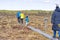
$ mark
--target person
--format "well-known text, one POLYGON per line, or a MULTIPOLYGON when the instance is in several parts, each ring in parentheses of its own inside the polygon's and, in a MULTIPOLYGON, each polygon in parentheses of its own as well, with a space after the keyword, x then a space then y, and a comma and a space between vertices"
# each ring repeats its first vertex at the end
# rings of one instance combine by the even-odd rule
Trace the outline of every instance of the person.
POLYGON ((24 13, 22 13, 20 14, 21 22, 23 25, 23 21, 25 17, 24 13))
POLYGON ((58 31, 59 37, 60 40, 60 10, 59 6, 56 6, 56 8, 52 15, 51 20, 53 33, 53 35, 54 33, 53 38, 56 38, 56 31, 58 31))
POLYGON ((19 10, 16 15, 18 22, 19 24, 21 19, 20 16, 21 12, 19 10))
POLYGON ((26 26, 28 26, 29 21, 29 17, 27 15, 25 19, 26 26))

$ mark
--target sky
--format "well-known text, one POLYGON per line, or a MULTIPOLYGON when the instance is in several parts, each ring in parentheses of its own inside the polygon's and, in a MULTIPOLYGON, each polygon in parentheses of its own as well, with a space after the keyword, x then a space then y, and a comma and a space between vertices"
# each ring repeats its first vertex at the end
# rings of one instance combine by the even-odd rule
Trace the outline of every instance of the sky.
POLYGON ((60 2, 59 4, 60 0, 0 0, 0 10, 54 10, 56 6, 57 3, 60 7, 60 2))

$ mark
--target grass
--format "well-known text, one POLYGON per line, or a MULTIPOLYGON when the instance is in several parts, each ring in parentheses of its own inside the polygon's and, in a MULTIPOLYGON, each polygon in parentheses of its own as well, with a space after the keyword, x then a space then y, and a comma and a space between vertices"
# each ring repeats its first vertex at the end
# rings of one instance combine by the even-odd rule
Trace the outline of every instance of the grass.
MULTIPOLYGON (((17 11, 10 11, 4 10, 0 10, 0 39, 3 40, 48 40, 50 39, 46 38, 42 35, 38 33, 34 32, 26 27, 24 25, 22 28, 22 26, 18 24, 16 17, 16 15, 17 11)), ((37 10, 38 11, 34 10, 36 11, 32 10, 27 11, 29 10, 24 11, 26 10, 20 12, 26 13, 24 14, 29 16, 29 21, 30 19, 29 25, 39 29, 46 32, 44 33, 47 33, 51 35, 53 35, 52 28, 52 26, 50 22, 51 22, 51 18, 49 17, 51 17, 51 13, 53 12, 49 11, 51 12, 47 11, 49 12, 45 11, 41 11, 37 10), (44 18, 47 17, 48 19, 47 26, 46 30, 45 30, 44 25, 44 18)))
POLYGON ((12 16, 11 17, 12 13, 10 16, 6 16, 5 14, 5 16, 1 15, 2 17, 0 19, 0 40, 47 40, 49 39, 44 37, 44 36, 33 31, 24 26, 23 27, 20 25, 19 25, 15 16, 16 15, 12 16))

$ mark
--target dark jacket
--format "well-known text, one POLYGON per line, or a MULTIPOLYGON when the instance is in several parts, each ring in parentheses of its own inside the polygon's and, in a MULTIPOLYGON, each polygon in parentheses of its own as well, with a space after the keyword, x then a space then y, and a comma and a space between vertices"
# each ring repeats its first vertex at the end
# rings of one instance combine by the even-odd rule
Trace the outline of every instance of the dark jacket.
POLYGON ((52 15, 51 22, 53 24, 52 27, 53 30, 60 31, 60 27, 57 25, 60 24, 60 8, 57 9, 56 8, 52 15))

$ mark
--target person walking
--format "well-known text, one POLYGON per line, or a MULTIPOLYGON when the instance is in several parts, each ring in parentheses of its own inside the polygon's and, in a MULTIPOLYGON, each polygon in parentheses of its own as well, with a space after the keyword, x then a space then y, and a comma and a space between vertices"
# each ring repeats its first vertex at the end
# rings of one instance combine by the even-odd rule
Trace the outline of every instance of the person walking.
POLYGON ((19 23, 20 23, 21 17, 20 16, 21 12, 19 10, 16 15, 18 22, 19 23))
POLYGON ((20 14, 21 22, 23 25, 23 21, 25 17, 24 13, 22 13, 20 14))
POLYGON ((56 38, 56 31, 58 31, 59 36, 59 40, 60 40, 60 10, 59 6, 56 6, 56 8, 53 13, 51 19, 52 27, 53 33, 53 35, 54 33, 53 38, 56 38))
POLYGON ((28 26, 29 21, 29 17, 27 15, 25 19, 26 26, 28 26))

